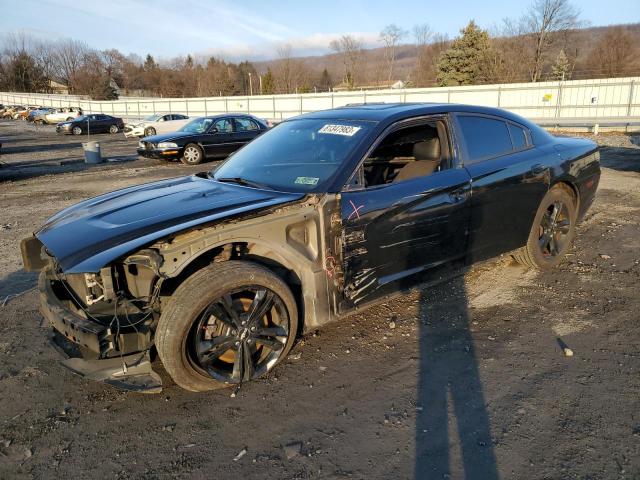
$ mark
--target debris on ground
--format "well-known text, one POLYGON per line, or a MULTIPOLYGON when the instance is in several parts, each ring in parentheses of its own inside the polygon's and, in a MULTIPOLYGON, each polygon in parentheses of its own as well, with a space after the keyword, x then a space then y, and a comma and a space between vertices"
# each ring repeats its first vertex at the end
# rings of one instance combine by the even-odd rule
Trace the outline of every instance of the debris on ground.
POLYGON ((244 447, 233 459, 233 461, 236 462, 238 461, 247 454, 247 447, 244 447))
POLYGON ((302 451, 303 443, 299 441, 295 441, 297 442, 292 442, 283 446, 283 450, 286 458, 289 460, 299 455, 302 451))

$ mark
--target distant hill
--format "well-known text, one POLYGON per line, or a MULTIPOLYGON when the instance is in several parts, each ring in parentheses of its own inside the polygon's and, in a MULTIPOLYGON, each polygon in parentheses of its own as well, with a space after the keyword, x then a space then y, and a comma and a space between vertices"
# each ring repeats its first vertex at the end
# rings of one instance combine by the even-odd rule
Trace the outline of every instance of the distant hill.
MULTIPOLYGON (((631 24, 590 27, 570 31, 564 34, 567 38, 553 51, 549 52, 551 57, 556 56, 560 48, 564 48, 574 63, 573 79, 592 78, 598 75, 589 63, 589 57, 595 44, 611 29, 622 26, 632 36, 635 44, 640 46, 640 23, 631 24)), ((343 66, 340 56, 332 53, 319 56, 296 57, 289 60, 302 64, 309 72, 312 77, 317 78, 325 68, 334 82, 338 84, 343 74, 343 66)), ((371 83, 385 78, 386 72, 385 51, 383 47, 364 50, 360 83, 371 83)), ((404 44, 397 47, 396 60, 394 71, 394 80, 411 81, 418 58, 419 52, 418 46, 414 44, 404 44)), ((265 74, 268 68, 275 70, 279 68, 281 60, 274 60, 254 62, 255 67, 259 74, 265 74)), ((640 74, 640 64, 638 64, 635 74, 640 74)), ((502 39, 498 37, 494 40, 499 43, 502 39)), ((518 81, 529 81, 526 77, 518 81)))

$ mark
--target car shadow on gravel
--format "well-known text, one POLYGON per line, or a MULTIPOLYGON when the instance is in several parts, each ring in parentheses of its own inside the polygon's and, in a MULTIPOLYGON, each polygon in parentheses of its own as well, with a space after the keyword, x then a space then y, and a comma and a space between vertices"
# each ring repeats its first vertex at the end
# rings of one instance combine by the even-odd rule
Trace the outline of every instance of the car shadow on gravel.
POLYGON ((60 143, 56 144, 48 143, 34 145, 18 146, 2 146, 2 154, 25 153, 32 153, 52 151, 59 150, 64 150, 76 148, 80 148, 83 144, 80 142, 71 142, 67 143, 60 143))
POLYGON ((23 270, 18 270, 0 279, 0 306, 2 306, 6 299, 15 295, 20 295, 36 287, 37 279, 37 274, 33 272, 27 272, 23 270))
POLYGON ((416 420, 416 432, 415 479, 461 478, 463 469, 463 477, 469 479, 498 479, 498 471, 493 446, 489 415, 487 409, 473 340, 470 329, 470 317, 464 277, 460 276, 450 281, 432 288, 422 290, 420 301, 420 361, 417 398, 418 412, 416 420))
POLYGON ((600 158, 601 166, 621 171, 637 172, 640 173, 640 148, 606 147, 600 147, 600 158))

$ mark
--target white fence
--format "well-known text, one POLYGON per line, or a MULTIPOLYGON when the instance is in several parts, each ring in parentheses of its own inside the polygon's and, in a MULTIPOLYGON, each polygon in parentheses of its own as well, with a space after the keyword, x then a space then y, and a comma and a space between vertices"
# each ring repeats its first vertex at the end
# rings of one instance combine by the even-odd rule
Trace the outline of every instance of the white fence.
POLYGON ((112 101, 90 101, 78 96, 34 94, 0 92, 0 103, 59 107, 68 106, 79 106, 87 113, 104 113, 127 118, 142 117, 156 113, 180 113, 192 116, 199 116, 230 112, 246 112, 265 118, 280 120, 304 113, 357 103, 390 102, 435 102, 458 103, 500 107, 534 120, 602 118, 623 120, 632 117, 640 117, 640 77, 591 80, 429 88, 369 91, 334 92, 311 94, 237 96, 229 97, 183 98, 141 98, 112 101))

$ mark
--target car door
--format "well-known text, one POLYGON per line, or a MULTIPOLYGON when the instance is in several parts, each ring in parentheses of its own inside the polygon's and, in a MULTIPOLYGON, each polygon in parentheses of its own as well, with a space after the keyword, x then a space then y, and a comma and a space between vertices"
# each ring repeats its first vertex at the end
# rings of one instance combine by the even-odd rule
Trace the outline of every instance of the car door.
POLYGON ((169 113, 160 117, 156 121, 149 125, 155 129, 157 134, 164 133, 168 133, 172 132, 172 125, 171 121, 172 117, 169 113))
MULTIPOLYGON (((464 259, 467 247, 468 209, 471 185, 467 171, 458 165, 454 146, 450 140, 446 117, 422 119, 416 128, 423 123, 433 129, 435 122, 439 124, 437 139, 442 147, 438 167, 433 171, 398 180, 400 171, 393 181, 371 186, 367 185, 366 160, 348 188, 341 193, 342 257, 344 296, 342 311, 385 294, 414 285, 424 279, 425 274, 447 263, 464 259), (352 185, 366 185, 362 189, 352 185)), ((394 157, 388 164, 393 165, 394 157)), ((413 161, 419 160, 416 155, 413 161)))
POLYGON ((226 157, 235 150, 234 128, 232 118, 224 118, 216 119, 206 133, 202 137, 202 143, 206 157, 226 157))
POLYGON ((463 163, 472 180, 473 189, 469 239, 469 262, 486 259, 518 248, 526 243, 537 209, 549 186, 549 172, 545 165, 544 155, 533 146, 530 133, 526 127, 501 117, 474 114, 458 113, 456 117, 456 126, 460 140, 463 163))
POLYGON ((92 133, 103 133, 108 132, 109 126, 108 124, 109 118, 108 116, 101 114, 91 116, 95 119, 91 121, 91 125, 92 133))
POLYGON ((239 148, 252 140, 260 134, 261 130, 258 124, 253 119, 246 117, 234 117, 235 129, 235 139, 237 143, 236 148, 239 148))

